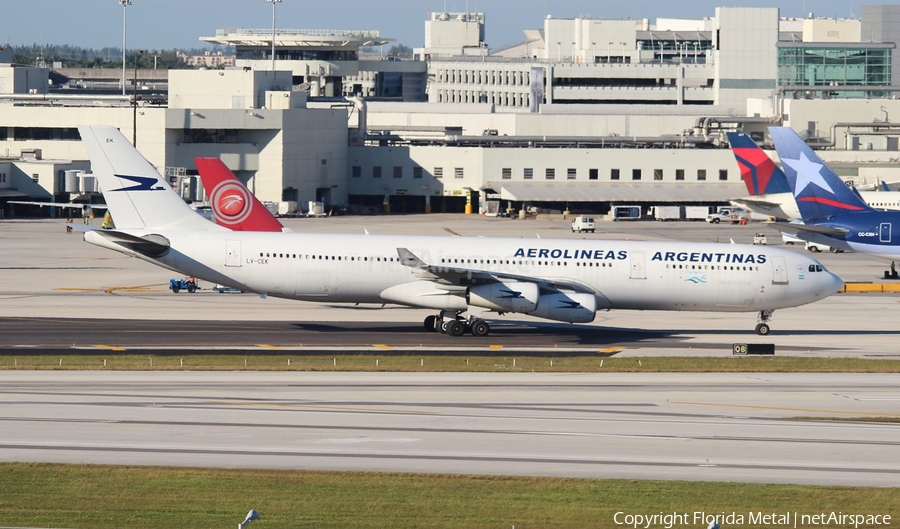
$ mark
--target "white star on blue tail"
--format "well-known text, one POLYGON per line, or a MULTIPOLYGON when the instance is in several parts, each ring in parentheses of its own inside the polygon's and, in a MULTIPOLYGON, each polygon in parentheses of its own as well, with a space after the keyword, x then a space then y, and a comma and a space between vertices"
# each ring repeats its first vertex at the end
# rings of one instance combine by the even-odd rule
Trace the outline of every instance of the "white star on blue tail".
POLYGON ((810 160, 801 150, 799 159, 794 159, 782 158, 782 163, 793 169, 797 173, 794 196, 801 194, 811 183, 824 190, 827 190, 830 194, 834 194, 833 190, 825 181, 820 172, 823 165, 810 160))

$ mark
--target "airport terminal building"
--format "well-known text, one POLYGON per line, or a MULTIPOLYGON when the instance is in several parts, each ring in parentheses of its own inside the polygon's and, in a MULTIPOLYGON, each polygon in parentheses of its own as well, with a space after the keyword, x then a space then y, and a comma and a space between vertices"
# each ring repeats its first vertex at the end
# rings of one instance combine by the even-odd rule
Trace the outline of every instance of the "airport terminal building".
MULTIPOLYGON (((11 54, 0 52, 0 205, 8 215, 10 198, 68 199, 69 194, 94 191, 90 178, 72 178, 90 166, 75 127, 88 123, 116 125, 189 200, 200 200, 194 157, 220 157, 262 200, 297 202, 303 210, 309 201, 380 208, 386 203, 395 212, 480 210, 488 198, 515 208, 534 206, 604 213, 612 204, 718 204, 746 194, 724 133, 741 129, 765 144, 767 125, 789 125, 805 137, 840 174, 859 183, 900 180, 899 158, 900 72, 896 43, 900 41, 900 6, 864 6, 860 19, 783 19, 776 8, 721 8, 699 19, 607 20, 599 18, 547 19, 515 45, 490 50, 484 41, 485 16, 480 13, 434 13, 426 23, 425 41, 412 60, 383 60, 363 54, 365 48, 392 42, 373 31, 325 30, 276 30, 274 59, 271 30, 223 30, 200 40, 236 47, 234 68, 168 71, 165 98, 145 97, 133 104, 131 95, 105 95, 50 85, 51 69, 11 65, 11 54)), ((146 87, 139 70, 135 89, 140 96, 146 87)))

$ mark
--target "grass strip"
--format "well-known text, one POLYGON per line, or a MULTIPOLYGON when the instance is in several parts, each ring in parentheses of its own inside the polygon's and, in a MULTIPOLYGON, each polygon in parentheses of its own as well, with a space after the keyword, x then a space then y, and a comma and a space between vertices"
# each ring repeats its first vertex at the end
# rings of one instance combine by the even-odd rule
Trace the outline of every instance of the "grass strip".
POLYGON ((308 355, 287 353, 250 355, 193 354, 177 355, 132 354, 110 351, 99 354, 54 356, 21 354, 0 356, 0 369, 125 370, 332 371, 413 372, 679 372, 694 373, 715 372, 724 373, 739 372, 900 373, 900 360, 848 358, 768 357, 642 357, 614 358, 591 356, 475 356, 457 355, 373 354, 308 355))
MULTIPOLYGON (((583 528, 615 527, 615 512, 654 514, 685 513, 704 512, 708 515, 738 513, 746 517, 742 527, 764 527, 748 523, 749 513, 824 512, 899 514, 900 489, 698 482, 503 477, 414 474, 211 469, 11 463, 0 463, 0 520, 17 526, 107 529, 194 529, 234 527, 252 507, 262 516, 250 526, 262 529, 307 527, 334 528, 526 527, 583 528)), ((706 527, 706 523, 695 523, 686 527, 706 527)))

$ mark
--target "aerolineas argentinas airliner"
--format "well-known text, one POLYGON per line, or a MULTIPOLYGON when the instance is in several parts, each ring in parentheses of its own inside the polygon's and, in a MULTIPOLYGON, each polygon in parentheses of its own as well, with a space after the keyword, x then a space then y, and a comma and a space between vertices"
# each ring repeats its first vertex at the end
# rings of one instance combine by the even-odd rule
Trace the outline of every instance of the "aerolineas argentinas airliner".
POLYGON ((592 240, 351 235, 232 231, 204 220, 188 207, 117 129, 106 126, 80 126, 80 132, 117 229, 88 231, 84 240, 204 280, 262 294, 309 301, 361 303, 393 303, 439 311, 425 319, 425 328, 459 336, 468 331, 480 337, 489 334, 489 324, 479 317, 485 312, 519 313, 562 322, 590 323, 598 310, 614 309, 759 312, 758 334, 767 334, 772 310, 814 302, 839 291, 843 282, 814 259, 790 251, 751 245, 699 243, 592 240))

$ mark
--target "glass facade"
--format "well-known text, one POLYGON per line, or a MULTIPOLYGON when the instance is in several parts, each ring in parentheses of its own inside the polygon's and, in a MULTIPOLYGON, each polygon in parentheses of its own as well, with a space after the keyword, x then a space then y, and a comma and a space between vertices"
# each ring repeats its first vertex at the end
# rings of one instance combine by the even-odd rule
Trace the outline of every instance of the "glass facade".
POLYGON ((849 44, 845 47, 778 47, 778 86, 812 86, 821 87, 837 85, 891 85, 891 49, 887 47, 862 47, 849 44))

